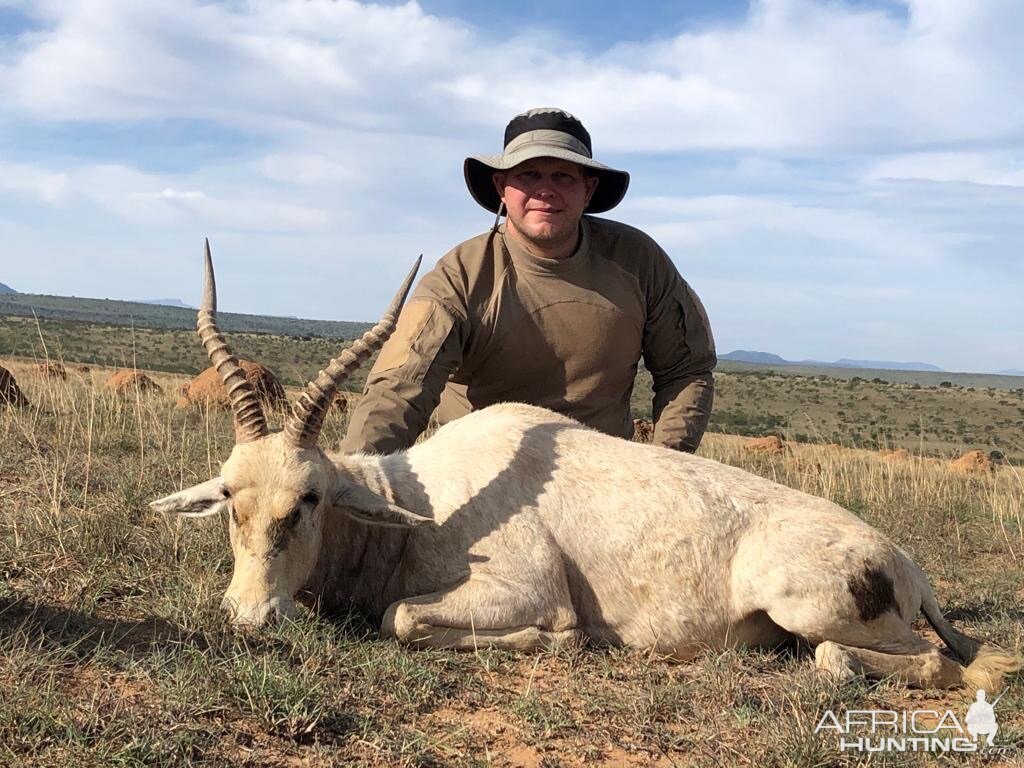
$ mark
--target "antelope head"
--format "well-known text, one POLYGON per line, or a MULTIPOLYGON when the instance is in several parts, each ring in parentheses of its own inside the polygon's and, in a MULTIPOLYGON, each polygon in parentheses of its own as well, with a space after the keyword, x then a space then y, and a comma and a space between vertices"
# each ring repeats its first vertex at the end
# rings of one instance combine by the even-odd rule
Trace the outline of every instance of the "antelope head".
POLYGON ((255 389, 245 376, 216 323, 216 287, 208 240, 205 249, 205 288, 197 323, 199 337, 228 392, 234 417, 235 445, 217 477, 150 503, 155 511, 198 517, 228 513, 234 564, 233 575, 223 603, 235 623, 257 625, 274 616, 291 617, 295 611, 294 597, 310 577, 320 551, 325 514, 342 513, 368 525, 413 526, 433 522, 398 507, 339 470, 317 445, 324 418, 340 385, 385 342, 394 330, 396 320, 420 264, 418 259, 380 322, 336 357, 304 389, 282 431, 271 432, 255 389))

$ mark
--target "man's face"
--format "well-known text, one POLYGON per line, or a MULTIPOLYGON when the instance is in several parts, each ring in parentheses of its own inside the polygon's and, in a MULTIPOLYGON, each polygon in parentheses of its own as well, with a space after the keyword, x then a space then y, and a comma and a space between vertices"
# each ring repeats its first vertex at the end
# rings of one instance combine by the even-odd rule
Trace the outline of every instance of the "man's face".
POLYGON ((493 174, 494 183, 507 209, 508 227, 542 251, 557 251, 575 247, 579 221, 598 183, 597 177, 584 175, 583 169, 575 163, 554 158, 537 158, 523 162, 509 170, 493 174))

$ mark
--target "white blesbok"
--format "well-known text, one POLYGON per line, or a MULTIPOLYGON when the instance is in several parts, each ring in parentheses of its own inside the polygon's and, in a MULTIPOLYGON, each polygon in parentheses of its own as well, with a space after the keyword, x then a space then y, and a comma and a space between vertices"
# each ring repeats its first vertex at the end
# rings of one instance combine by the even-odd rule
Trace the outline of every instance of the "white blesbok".
POLYGON ((836 675, 896 676, 921 687, 969 686, 994 690, 1003 674, 1021 668, 1021 657, 962 635, 944 619, 924 573, 904 552, 861 519, 832 503, 705 458, 606 436, 547 410, 520 404, 499 404, 465 416, 409 450, 389 455, 328 455, 316 446, 323 418, 340 383, 387 340, 416 271, 409 275, 381 322, 328 365, 304 390, 282 432, 270 433, 259 403, 216 326, 213 272, 207 246, 205 295, 199 315, 199 335, 232 396, 237 442, 218 477, 151 503, 155 510, 196 516, 228 512, 235 570, 224 601, 238 624, 258 624, 270 617, 293 615, 296 596, 330 611, 361 610, 380 620, 382 634, 422 647, 469 649, 487 646, 524 650, 582 639, 649 648, 677 659, 690 659, 699 649, 740 645, 771 646, 800 640, 815 646, 816 665, 836 675), (910 627, 921 610, 961 663, 947 657, 910 627))

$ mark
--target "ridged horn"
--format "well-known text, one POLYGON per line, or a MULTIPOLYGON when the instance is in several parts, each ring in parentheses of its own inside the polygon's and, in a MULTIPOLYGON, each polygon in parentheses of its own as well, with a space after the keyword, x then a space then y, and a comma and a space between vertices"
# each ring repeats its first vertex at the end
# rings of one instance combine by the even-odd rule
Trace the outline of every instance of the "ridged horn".
POLYGON ((250 442, 268 434, 268 428, 261 404, 253 385, 249 382, 216 323, 216 287, 209 242, 205 241, 205 275, 204 292, 197 318, 197 331, 211 362, 216 369, 227 391, 234 417, 236 443, 250 442))
POLYGON ((316 445, 326 414, 340 385, 385 343, 393 332, 400 312, 422 261, 422 253, 405 279, 401 287, 379 322, 350 345, 309 383, 294 405, 293 412, 284 427, 288 440, 296 446, 310 448, 316 445))

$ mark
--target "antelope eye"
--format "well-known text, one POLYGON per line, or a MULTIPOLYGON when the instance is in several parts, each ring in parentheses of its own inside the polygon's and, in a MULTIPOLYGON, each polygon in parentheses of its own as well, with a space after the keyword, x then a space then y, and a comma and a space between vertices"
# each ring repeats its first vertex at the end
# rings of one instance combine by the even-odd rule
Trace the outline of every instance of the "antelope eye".
POLYGON ((320 498, 319 494, 315 491, 309 491, 302 496, 300 500, 302 502, 314 506, 319 502, 320 498))
POLYGON ((229 499, 231 498, 231 494, 230 490, 226 487, 222 487, 221 492, 223 498, 225 499, 229 499))

